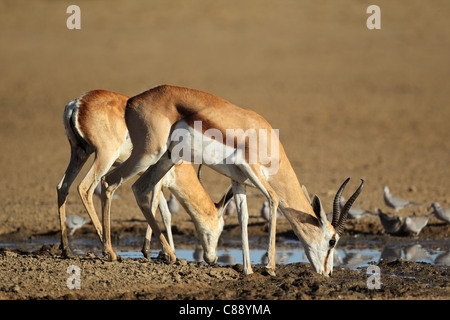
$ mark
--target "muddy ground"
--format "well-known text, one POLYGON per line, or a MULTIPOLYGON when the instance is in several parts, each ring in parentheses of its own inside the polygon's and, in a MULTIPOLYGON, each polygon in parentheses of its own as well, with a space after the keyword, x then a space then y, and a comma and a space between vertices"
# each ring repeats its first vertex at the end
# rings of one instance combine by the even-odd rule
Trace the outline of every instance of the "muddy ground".
MULTIPOLYGON (((309 263, 293 263, 277 266, 276 276, 269 276, 261 265, 254 265, 254 274, 247 276, 243 275, 242 264, 209 266, 204 263, 179 259, 171 265, 162 258, 120 258, 118 262, 111 263, 104 260, 102 256, 89 252, 72 259, 62 258, 58 243, 52 243, 31 251, 17 249, 11 250, 6 248, 0 249, 0 299, 124 299, 128 300, 143 299, 192 300, 280 300, 379 299, 448 299, 450 295, 450 274, 448 266, 400 260, 390 261, 373 261, 372 265, 380 267, 380 288, 370 288, 377 283, 365 266, 353 269, 342 267, 334 267, 332 278, 326 278, 315 273, 309 263), (80 289, 73 289, 74 282, 66 283, 73 273, 67 273, 69 265, 80 268, 80 289)), ((426 228, 429 232, 434 229, 445 233, 447 237, 450 227, 439 223, 426 228)), ((378 235, 386 238, 386 243, 404 240, 403 238, 378 235)), ((279 242, 291 235, 288 231, 282 236, 278 237, 279 242)), ((251 227, 254 235, 259 232, 251 227)), ((425 239, 434 239, 429 234, 425 239)), ((351 236, 347 236, 346 241, 351 241, 351 236)), ((226 229, 224 236, 230 235, 226 229)))
MULTIPOLYGON (((387 184, 392 192, 422 204, 399 211, 400 216, 428 214, 431 201, 450 208, 450 134, 449 79, 450 24, 447 14, 450 4, 444 0, 426 4, 422 1, 377 1, 382 11, 382 30, 368 30, 366 25, 368 1, 199 1, 129 1, 122 3, 78 1, 82 14, 81 30, 68 30, 66 25, 68 1, 1 1, 0 6, 0 111, 0 234, 2 242, 45 235, 58 236, 56 187, 68 163, 69 147, 60 117, 67 102, 91 89, 107 89, 132 96, 162 82, 196 88, 213 93, 241 106, 253 109, 265 117, 280 134, 281 141, 301 183, 320 196, 326 211, 331 211, 333 195, 346 177, 352 178, 347 188, 354 191, 360 178, 365 178, 366 186, 357 204, 372 211, 377 207, 394 214, 382 201, 382 187, 387 184)), ((309 264, 295 263, 278 267, 276 277, 269 277, 257 266, 253 275, 244 277, 239 266, 210 266, 184 261, 169 265, 157 259, 125 259, 116 263, 107 263, 100 257, 90 255, 67 260, 60 257, 58 246, 54 244, 32 253, 2 250, 0 254, 0 299, 446 299, 450 297, 448 267, 403 261, 381 262, 381 290, 368 290, 366 272, 336 268, 331 279, 315 275, 309 264), (82 275, 81 290, 69 290, 66 285, 68 265, 80 266, 82 275)), ((121 198, 113 202, 112 225, 115 236, 142 234, 145 226, 130 189, 130 180, 117 191, 121 198)), ((360 222, 350 222, 345 236, 380 236, 389 241, 376 217, 360 222)), ((266 234, 258 214, 263 198, 256 190, 249 190, 250 236, 266 234)), ((217 201, 230 183, 214 172, 205 170, 203 179, 212 198, 217 201)), ((448 239, 449 227, 433 218, 419 237, 448 239)), ((85 167, 72 188, 67 205, 68 213, 86 215, 75 188, 89 169, 85 167)), ((182 211, 173 218, 175 234, 190 238, 194 231, 188 216, 182 211)), ((237 218, 232 216, 224 233, 225 238, 238 240, 237 218)), ((279 237, 292 238, 290 226, 281 221, 278 226, 279 237)), ((93 226, 88 225, 75 236, 91 235, 93 226)))

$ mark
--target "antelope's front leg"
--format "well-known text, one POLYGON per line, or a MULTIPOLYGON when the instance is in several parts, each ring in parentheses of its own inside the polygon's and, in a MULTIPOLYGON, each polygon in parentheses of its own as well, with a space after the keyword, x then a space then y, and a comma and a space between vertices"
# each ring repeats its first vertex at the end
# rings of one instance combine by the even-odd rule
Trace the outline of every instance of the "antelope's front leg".
POLYGON ((250 258, 248 238, 248 232, 247 228, 248 224, 248 213, 246 197, 246 189, 245 185, 239 183, 232 180, 233 193, 235 199, 237 212, 241 230, 241 238, 242 244, 243 258, 244 274, 248 275, 253 273, 251 265, 250 258))
POLYGON ((269 237, 268 258, 268 262, 266 266, 266 270, 270 275, 275 276, 275 266, 276 240, 276 220, 278 205, 278 203, 273 201, 274 200, 270 200, 270 210, 269 233, 269 237))
POLYGON ((110 220, 111 200, 115 190, 117 187, 115 186, 111 186, 106 182, 104 178, 102 180, 102 192, 101 196, 102 208, 103 237, 103 254, 107 261, 117 261, 117 256, 112 247, 111 239, 110 224, 110 220))

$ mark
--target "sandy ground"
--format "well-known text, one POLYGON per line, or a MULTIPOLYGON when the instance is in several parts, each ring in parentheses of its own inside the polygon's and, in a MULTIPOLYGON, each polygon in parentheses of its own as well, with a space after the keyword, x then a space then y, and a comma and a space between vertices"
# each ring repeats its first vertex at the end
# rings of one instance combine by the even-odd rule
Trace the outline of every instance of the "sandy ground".
MULTIPOLYGON (((331 211, 333 197, 342 180, 351 177, 348 190, 355 190, 361 177, 366 180, 366 186, 357 204, 370 210, 378 207, 393 214, 383 203, 382 188, 387 184, 393 192, 423 205, 399 211, 400 216, 428 214, 430 202, 437 201, 450 208, 450 142, 449 75, 450 25, 447 14, 450 4, 444 0, 426 4, 421 1, 377 1, 382 10, 382 30, 368 30, 366 25, 368 1, 176 1, 78 2, 82 13, 82 30, 67 30, 66 25, 68 1, 40 1, 0 1, 0 106, 1 110, 0 125, 0 234, 3 241, 58 233, 56 187, 68 163, 69 145, 64 134, 61 116, 67 102, 91 89, 107 89, 132 96, 158 84, 167 83, 196 88, 213 93, 243 107, 251 108, 265 117, 280 134, 281 140, 301 183, 320 196, 326 211, 331 211)), ((214 299, 448 299, 449 268, 401 261, 381 266, 385 273, 382 290, 367 290, 366 274, 338 268, 330 280, 314 274, 309 264, 292 264, 278 268, 276 278, 267 277, 260 269, 250 277, 243 277, 238 267, 210 267, 184 261, 169 266, 160 261, 123 259, 120 263, 106 263, 99 257, 81 257, 74 260, 60 259, 57 248, 49 247, 42 253, 0 252, 0 299, 65 299, 179 299, 183 298, 214 299), (82 290, 70 290, 65 286, 67 265, 81 265, 84 277, 82 290), (400 278, 388 276, 400 272, 413 276, 400 278)), ((116 192, 122 197, 113 203, 112 225, 114 234, 143 232, 142 216, 132 195, 129 181, 116 192)), ((209 169, 203 175, 207 189, 213 199, 218 200, 229 182, 209 169)), ((377 218, 362 224, 349 223, 347 234, 380 235, 381 227, 377 218)), ((449 227, 432 218, 420 237, 448 239, 449 227)), ((87 165, 71 189, 67 213, 85 214, 75 188, 88 169, 87 165)), ((263 198, 256 190, 249 190, 250 223, 258 223, 259 211, 263 198)), ((184 213, 174 216, 174 226, 179 234, 193 236, 193 226, 184 213)), ((238 237, 237 218, 232 217, 223 237, 238 237)), ((282 235, 291 231, 288 224, 279 223, 278 232, 282 235)), ((251 226, 250 235, 265 232, 251 226)))

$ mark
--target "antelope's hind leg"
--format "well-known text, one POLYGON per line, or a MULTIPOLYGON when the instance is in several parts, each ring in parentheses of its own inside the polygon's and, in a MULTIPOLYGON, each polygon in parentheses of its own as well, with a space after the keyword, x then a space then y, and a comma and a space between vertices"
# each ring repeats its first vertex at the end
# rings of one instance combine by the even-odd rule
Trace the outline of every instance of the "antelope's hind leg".
POLYGON ((137 202, 142 212, 146 218, 151 228, 162 247, 163 252, 166 256, 168 261, 172 262, 176 262, 176 256, 171 247, 162 233, 156 221, 154 216, 159 199, 162 184, 158 183, 170 169, 174 165, 166 152, 159 160, 157 163, 149 167, 139 179, 133 184, 132 188, 137 202), (153 191, 152 199, 150 201, 150 192, 153 191))
POLYGON ((142 163, 139 162, 139 158, 137 158, 130 156, 127 160, 113 170, 108 173, 101 178, 102 189, 101 196, 102 213, 103 235, 103 251, 105 258, 109 261, 113 261, 117 260, 117 256, 112 248, 111 239, 110 221, 111 209, 111 203, 114 193, 120 185, 138 174, 142 168, 142 163))
POLYGON ((103 150, 98 150, 95 155, 94 161, 89 171, 83 180, 78 187, 78 191, 81 199, 86 210, 93 224, 100 241, 103 242, 103 238, 102 225, 98 217, 94 206, 93 199, 93 195, 95 188, 100 181, 103 175, 105 175, 112 166, 114 162, 117 157, 117 154, 113 152, 107 152, 103 150))
POLYGON ((71 150, 71 156, 70 161, 64 175, 61 180, 57 187, 58 205, 58 210, 61 234, 61 244, 62 256, 69 257, 73 255, 70 250, 68 244, 68 240, 66 222, 66 214, 65 207, 69 190, 73 182, 78 175, 82 167, 83 167, 89 156, 89 153, 85 152, 82 148, 72 147, 71 150))

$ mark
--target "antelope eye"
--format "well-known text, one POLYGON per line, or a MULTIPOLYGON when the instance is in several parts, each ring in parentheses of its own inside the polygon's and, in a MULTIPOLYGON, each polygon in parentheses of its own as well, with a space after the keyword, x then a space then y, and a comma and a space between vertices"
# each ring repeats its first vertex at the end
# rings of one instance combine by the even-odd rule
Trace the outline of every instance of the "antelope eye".
POLYGON ((331 239, 329 242, 329 246, 332 247, 334 247, 335 243, 336 245, 336 240, 335 239, 331 239))

